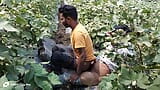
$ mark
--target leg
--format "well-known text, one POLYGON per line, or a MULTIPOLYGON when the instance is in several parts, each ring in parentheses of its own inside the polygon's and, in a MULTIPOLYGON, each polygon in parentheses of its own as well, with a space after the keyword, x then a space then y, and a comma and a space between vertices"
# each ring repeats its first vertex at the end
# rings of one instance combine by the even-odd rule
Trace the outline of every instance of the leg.
POLYGON ((105 76, 110 73, 110 71, 107 65, 100 61, 96 61, 96 62, 93 67, 91 71, 92 72, 94 72, 98 74, 99 76, 100 81, 101 79, 101 77, 105 76))
MULTIPOLYGON (((96 61, 96 64, 95 62, 91 69, 91 71, 84 71, 80 74, 79 79, 81 84, 86 85, 92 86, 93 85, 98 85, 98 84, 101 80, 102 77, 105 76, 110 73, 110 71, 107 65, 100 61, 96 61)), ((77 76, 76 75, 76 74, 74 74, 72 78, 77 76)), ((83 69, 85 68, 87 67, 83 67, 83 69)), ((76 78, 72 79, 75 80, 75 79, 76 78)))
POLYGON ((98 85, 99 81, 99 75, 97 73, 93 72, 84 72, 79 76, 81 77, 79 77, 82 84, 90 86, 94 85, 98 85))

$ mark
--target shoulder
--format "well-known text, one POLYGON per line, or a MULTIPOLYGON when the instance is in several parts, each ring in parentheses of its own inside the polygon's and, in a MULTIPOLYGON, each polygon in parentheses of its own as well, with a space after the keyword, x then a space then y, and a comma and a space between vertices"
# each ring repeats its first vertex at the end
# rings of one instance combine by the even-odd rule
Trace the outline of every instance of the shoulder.
POLYGON ((77 33, 81 33, 84 34, 88 33, 85 27, 84 25, 83 27, 83 25, 79 23, 78 26, 77 30, 76 31, 77 33))

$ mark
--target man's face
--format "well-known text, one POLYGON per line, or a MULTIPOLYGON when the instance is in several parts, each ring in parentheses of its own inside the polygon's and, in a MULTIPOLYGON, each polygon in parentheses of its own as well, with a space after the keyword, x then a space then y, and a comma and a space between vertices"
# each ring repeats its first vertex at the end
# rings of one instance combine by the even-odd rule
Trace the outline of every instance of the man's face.
POLYGON ((62 23, 66 28, 69 27, 70 27, 69 22, 69 20, 68 19, 64 17, 62 13, 60 13, 60 23, 62 23))

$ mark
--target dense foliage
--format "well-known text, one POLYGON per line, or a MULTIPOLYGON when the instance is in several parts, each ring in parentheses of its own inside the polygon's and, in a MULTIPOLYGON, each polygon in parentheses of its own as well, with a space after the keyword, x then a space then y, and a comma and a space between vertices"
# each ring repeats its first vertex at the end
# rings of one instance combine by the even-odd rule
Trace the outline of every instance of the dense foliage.
POLYGON ((51 36, 54 31, 56 31, 57 15, 57 8, 60 2, 59 2, 55 0, 0 0, 0 78, 0 89, 3 90, 24 90, 22 89, 34 90, 40 88, 44 90, 50 90, 52 89, 52 85, 60 83, 57 76, 53 73, 49 73, 45 71, 41 64, 36 64, 35 60, 33 59, 35 54, 34 49, 37 47, 36 44, 39 39, 45 36, 51 36))
MULTIPOLYGON (((116 71, 105 77, 99 85, 100 90, 159 90, 160 86, 160 58, 160 39, 160 2, 157 0, 66 0, 70 4, 75 5, 78 9, 80 16, 80 22, 85 25, 91 36, 93 40, 97 53, 101 53, 105 55, 117 64, 119 67, 116 71), (120 24, 125 24, 129 26, 132 32, 125 34, 124 35, 124 31, 117 31, 106 37, 106 33, 112 31, 114 26, 120 24)), ((37 41, 41 38, 45 36, 51 36, 54 31, 56 31, 57 15, 57 8, 60 3, 60 0, 0 0, 0 82, 0 89, 5 90, 21 90, 26 89, 31 90, 40 88, 44 90, 50 90, 54 84, 59 84, 57 77, 54 73, 49 73, 45 71, 43 67, 39 64, 35 63, 33 59, 37 41)))
POLYGON ((136 89, 143 90, 159 90, 160 86, 160 58, 159 60, 160 52, 160 1, 146 0, 92 0, 75 0, 71 3, 77 7, 80 14, 80 22, 85 25, 91 36, 98 54, 100 53, 104 54, 113 61, 117 63, 119 67, 115 72, 108 76, 103 79, 99 86, 101 90, 131 90, 136 89), (112 31, 114 26, 120 24, 125 24, 129 26, 132 32, 126 34, 123 30, 116 31, 111 34, 113 35, 105 35, 112 31))

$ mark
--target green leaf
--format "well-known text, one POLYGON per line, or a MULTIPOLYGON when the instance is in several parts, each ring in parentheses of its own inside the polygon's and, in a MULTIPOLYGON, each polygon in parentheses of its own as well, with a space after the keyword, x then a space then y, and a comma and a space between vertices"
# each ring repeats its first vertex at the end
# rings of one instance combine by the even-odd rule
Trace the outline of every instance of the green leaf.
POLYGON ((121 70, 121 77, 124 79, 128 79, 129 81, 130 77, 129 69, 125 68, 126 67, 122 67, 121 70))
POLYGON ((105 35, 105 33, 98 32, 97 35, 97 36, 101 36, 104 37, 105 35))
POLYGON ((0 22, 0 30, 6 30, 8 32, 19 32, 19 30, 18 30, 12 26, 10 25, 8 21, 3 20, 3 21, 0 22))
POLYGON ((148 79, 149 77, 145 75, 142 73, 140 73, 138 78, 137 81, 137 86, 143 89, 147 89, 148 88, 150 83, 148 79))
POLYGON ((32 70, 34 71, 36 76, 47 76, 45 75, 49 73, 43 68, 43 66, 41 64, 33 63, 31 65, 32 70))
POLYGON ((3 75, 0 79, 0 90, 12 90, 15 85, 16 85, 16 81, 8 81, 8 78, 7 80, 6 75, 3 75))
POLYGON ((124 84, 125 85, 130 85, 132 81, 130 77, 130 75, 129 70, 123 67, 121 69, 121 74, 119 78, 120 83, 124 84))
POLYGON ((133 71, 133 70, 122 67, 121 70, 121 74, 119 78, 120 82, 121 83, 125 85, 129 85, 133 82, 131 81, 135 81, 138 77, 138 74, 137 76, 136 72, 133 71))
POLYGON ((130 77, 132 81, 133 79, 133 81, 138 79, 138 74, 132 70, 130 68, 130 77))
POLYGON ((34 72, 35 71, 31 70, 25 74, 24 79, 25 84, 26 83, 31 83, 29 82, 33 79, 34 73, 34 72))
POLYGON ((159 90, 160 88, 160 84, 158 85, 153 85, 146 89, 149 90, 159 90))
POLYGON ((20 73, 21 73, 22 76, 25 72, 25 68, 22 66, 16 66, 16 70, 20 73))
POLYGON ((22 85, 18 85, 12 90, 24 90, 24 86, 22 85))
POLYGON ((19 30, 8 24, 3 27, 5 31, 6 30, 8 32, 19 32, 19 30))
POLYGON ((160 49, 158 49, 158 53, 160 54, 160 49))
POLYGON ((6 51, 8 51, 8 49, 4 44, 0 43, 0 56, 1 54, 2 53, 6 51))
POLYGON ((150 10, 148 9, 143 9, 142 13, 150 13, 150 10))
POLYGON ((5 25, 9 23, 8 21, 1 21, 0 24, 0 30, 3 30, 5 25))
POLYGON ((106 85, 106 87, 102 90, 112 90, 113 87, 111 82, 107 82, 106 85))
POLYGON ((30 55, 28 54, 32 55, 31 54, 33 55, 33 52, 31 52, 32 50, 31 51, 24 48, 17 48, 19 47, 15 48, 17 50, 17 54, 20 56, 24 57, 30 55))
POLYGON ((29 90, 38 90, 39 89, 37 85, 34 80, 34 78, 30 80, 30 82, 26 84, 26 89, 29 90), (28 85, 27 86, 27 84, 28 84, 28 85))
POLYGON ((11 6, 12 4, 11 5, 11 0, 2 0, 1 3, 8 5, 6 6, 11 6))
POLYGON ((149 47, 153 46, 152 45, 150 42, 146 41, 142 42, 142 43, 149 47))
POLYGON ((6 76, 7 76, 8 80, 18 80, 18 73, 19 75, 18 71, 17 71, 15 66, 11 65, 12 66, 8 66, 7 69, 8 72, 6 76))
POLYGON ((0 30, 6 30, 8 32, 19 32, 19 30, 18 30, 12 26, 10 25, 8 21, 1 21, 0 24, 0 30))
POLYGON ((96 35, 96 33, 92 33, 91 36, 93 39, 96 35))
POLYGON ((113 90, 113 86, 111 82, 100 82, 101 83, 97 86, 101 89, 99 90, 113 90))
POLYGON ((0 87, 3 87, 3 84, 6 82, 8 82, 8 78, 7 80, 6 75, 3 75, 0 79, 0 87))
POLYGON ((153 85, 160 85, 160 78, 156 78, 153 83, 153 85))
POLYGON ((131 36, 128 35, 128 36, 121 39, 121 42, 126 43, 131 39, 131 36))
POLYGON ((102 78, 102 81, 109 82, 116 79, 117 77, 118 79, 118 75, 113 73, 109 74, 111 75, 105 76, 102 78))
POLYGON ((23 32, 23 36, 21 37, 25 38, 24 37, 28 39, 28 40, 31 39, 32 39, 32 34, 28 31, 23 31, 22 34, 23 32))
POLYGON ((37 87, 38 85, 41 89, 42 87, 42 90, 52 90, 52 86, 51 85, 47 80, 47 79, 43 77, 39 77, 35 76, 34 79, 35 83, 36 81, 37 87))
POLYGON ((129 85, 133 82, 131 80, 121 79, 119 79, 120 83, 125 85, 129 85))
POLYGON ((54 73, 50 73, 48 76, 48 79, 53 85, 60 84, 62 83, 59 81, 59 77, 55 74, 54 73))
POLYGON ((157 54, 154 59, 153 62, 160 63, 160 54, 157 54))
POLYGON ((27 22, 24 18, 20 16, 16 16, 16 22, 19 24, 23 24, 21 25, 27 24, 27 22))
POLYGON ((18 73, 7 73, 7 78, 10 80, 18 80, 18 73))
POLYGON ((75 0, 75 2, 80 3, 78 2, 82 2, 82 0, 75 0))

